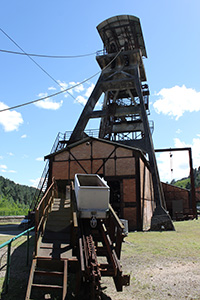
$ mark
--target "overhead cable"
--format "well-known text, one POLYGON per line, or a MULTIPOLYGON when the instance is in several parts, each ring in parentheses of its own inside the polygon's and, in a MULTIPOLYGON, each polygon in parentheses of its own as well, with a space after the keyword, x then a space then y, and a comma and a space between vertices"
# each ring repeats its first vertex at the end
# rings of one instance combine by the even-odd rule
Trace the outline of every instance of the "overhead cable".
MULTIPOLYGON (((56 93, 52 94, 48 96, 43 97, 35 100, 32 100, 32 101, 17 105, 12 107, 6 108, 2 110, 0 110, 0 112, 2 112, 18 108, 24 106, 38 102, 46 99, 49 98, 53 97, 66 92, 86 82, 98 75, 101 71, 100 71, 96 73, 90 77, 81 82, 74 85, 66 89, 60 91, 56 93)), ((74 98, 76 99, 75 96, 74 98)))
POLYGON ((96 52, 86 54, 74 55, 51 55, 37 54, 27 53, 14 51, 8 50, 0 49, 0 52, 8 53, 11 54, 24 55, 37 57, 46 58, 64 59, 80 58, 83 57, 91 56, 96 54, 96 52))
MULTIPOLYGON (((62 85, 56 80, 42 67, 28 54, 10 37, 4 30, 0 28, 0 29, 4 35, 16 45, 24 54, 25 55, 38 67, 51 79, 58 85, 62 88, 62 85)), ((75 101, 75 97, 72 94, 67 91, 67 92, 75 101)))
POLYGON ((98 72, 86 79, 66 89, 60 91, 56 93, 34 100, 32 100, 32 101, 17 105, 12 107, 6 108, 2 110, 0 110, 0 112, 2 112, 14 109, 28 105, 44 100, 48 98, 50 98, 56 96, 65 92, 67 92, 72 89, 90 80, 99 74, 111 65, 113 62, 119 55, 122 51, 122 48, 116 55, 102 70, 98 72))

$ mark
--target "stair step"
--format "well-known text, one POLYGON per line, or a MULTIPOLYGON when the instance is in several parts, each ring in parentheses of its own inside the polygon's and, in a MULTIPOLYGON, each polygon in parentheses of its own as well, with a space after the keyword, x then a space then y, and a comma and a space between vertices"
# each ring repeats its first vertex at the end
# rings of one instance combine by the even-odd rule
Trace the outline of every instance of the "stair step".
POLYGON ((64 232, 45 232, 45 233, 42 239, 42 242, 46 243, 51 242, 52 244, 55 240, 57 242, 59 241, 65 243, 70 242, 70 235, 64 232))
POLYGON ((51 212, 48 215, 44 233, 40 242, 38 249, 37 257, 33 261, 30 273, 26 296, 26 300, 29 300, 31 296, 31 290, 34 290, 34 293, 39 294, 53 290, 58 293, 62 292, 62 299, 66 299, 67 291, 68 262, 68 259, 72 259, 72 249, 70 245, 71 219, 71 203, 70 199, 54 198, 51 212))
POLYGON ((73 258, 73 256, 72 249, 68 250, 67 248, 66 251, 64 251, 61 249, 56 249, 53 251, 50 249, 40 249, 38 252, 39 255, 44 257, 44 256, 48 257, 52 257, 54 259, 68 259, 73 258))
POLYGON ((35 270, 35 275, 44 276, 52 276, 59 277, 63 276, 63 272, 55 271, 49 271, 39 270, 35 270))
POLYGON ((47 222, 47 223, 56 222, 61 223, 70 224, 70 222, 71 214, 66 213, 60 214, 62 213, 59 213, 55 215, 49 215, 47 222))
POLYGON ((65 224, 59 223, 61 224, 56 224, 56 222, 49 224, 47 224, 46 229, 46 231, 57 232, 64 232, 69 233, 71 229, 71 227, 66 225, 66 222, 65 224))
POLYGON ((52 219, 56 219, 58 220, 63 219, 63 220, 65 219, 66 221, 66 216, 70 216, 70 212, 68 210, 67 208, 65 211, 59 211, 61 210, 51 212, 50 214, 49 212, 48 221, 52 219))
POLYGON ((63 261, 59 260, 43 259, 42 259, 38 257, 37 262, 37 270, 40 269, 47 270, 45 271, 50 271, 63 272, 64 267, 63 265, 63 261))
POLYGON ((68 242, 64 243, 57 242, 51 243, 45 243, 41 242, 41 244, 40 248, 43 249, 62 249, 68 247, 70 247, 70 243, 66 243, 68 242))
POLYGON ((62 290, 63 288, 63 286, 55 285, 40 284, 37 284, 33 283, 32 286, 32 288, 36 288, 46 290, 55 289, 59 290, 57 289, 62 290))

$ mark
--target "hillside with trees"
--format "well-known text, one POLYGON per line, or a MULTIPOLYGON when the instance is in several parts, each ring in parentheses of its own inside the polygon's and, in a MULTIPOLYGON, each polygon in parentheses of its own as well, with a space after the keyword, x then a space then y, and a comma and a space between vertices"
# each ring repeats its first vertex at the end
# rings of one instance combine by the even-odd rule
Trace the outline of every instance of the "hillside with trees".
MULTIPOLYGON (((171 184, 172 184, 179 187, 189 189, 191 188, 190 177, 189 175, 188 177, 186 177, 176 181, 174 180, 172 180, 171 184)), ((200 187, 200 167, 193 169, 194 175, 195 187, 200 187)))
MULTIPOLYGON (((0 177, 0 216, 17 215, 26 215, 28 212, 31 203, 33 199, 36 192, 36 188, 31 187, 23 185, 17 184, 14 182, 1 176, 0 177)), ((190 176, 186 177, 176 181, 172 180, 171 184, 183 188, 190 189, 191 185, 190 184, 190 176)), ((195 187, 200 187, 200 167, 194 169, 194 173, 195 187)))
POLYGON ((0 177, 0 216, 15 215, 25 215, 27 214, 32 200, 33 200, 36 190, 36 188, 31 187, 23 185, 17 184, 14 182, 1 176, 0 177))

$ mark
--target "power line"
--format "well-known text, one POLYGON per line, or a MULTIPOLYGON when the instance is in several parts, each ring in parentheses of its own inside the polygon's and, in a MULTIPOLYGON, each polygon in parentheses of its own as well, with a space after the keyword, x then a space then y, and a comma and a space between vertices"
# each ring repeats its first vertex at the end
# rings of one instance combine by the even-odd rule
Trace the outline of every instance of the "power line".
POLYGON ((74 88, 90 80, 99 74, 111 65, 113 62, 119 55, 122 51, 124 49, 121 49, 115 56, 102 70, 98 72, 86 79, 77 84, 70 87, 64 90, 61 90, 61 91, 38 99, 30 101, 31 102, 26 102, 12 107, 1 110, 0 111, 1 112, 3 112, 14 109, 28 105, 44 100, 48 98, 50 98, 58 95, 74 88))
MULTIPOLYGON (((18 42, 16 42, 1 28, 0 27, 1 32, 13 43, 21 50, 24 54, 25 55, 38 67, 52 80, 58 85, 62 88, 62 85, 56 80, 42 67, 28 54, 16 43, 18 42)), ((68 95, 69 94, 75 101, 76 99, 72 94, 67 91, 68 95)))
MULTIPOLYGON (((35 100, 32 100, 32 101, 21 104, 8 108, 1 110, 0 111, 1 112, 2 112, 18 108, 24 106, 32 104, 46 99, 49 98, 53 97, 66 92, 69 90, 70 90, 88 81, 98 75, 101 71, 100 71, 96 73, 90 77, 81 82, 66 89, 60 91, 56 93, 52 94, 48 96, 43 97, 35 100)), ((75 96, 74 99, 76 99, 75 96)))
MULTIPOLYGON (((61 59, 65 59, 80 58, 94 55, 97 53, 95 52, 86 54, 74 55, 53 55, 37 54, 27 53, 14 51, 8 50, 0 49, 0 52, 6 53, 20 55, 24 55, 25 57, 25 55, 29 56, 45 58, 50 58, 61 59)), ((1 30, 3 33, 2 29, 1 30)))

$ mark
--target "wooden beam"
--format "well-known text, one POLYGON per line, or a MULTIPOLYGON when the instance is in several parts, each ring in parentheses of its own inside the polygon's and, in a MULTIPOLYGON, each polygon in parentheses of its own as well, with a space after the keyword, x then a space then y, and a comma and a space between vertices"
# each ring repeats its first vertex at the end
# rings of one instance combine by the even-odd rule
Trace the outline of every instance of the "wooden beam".
POLYGON ((63 279, 63 289, 62 300, 65 300, 67 295, 67 285, 68 269, 68 261, 66 260, 64 260, 64 264, 63 279))

